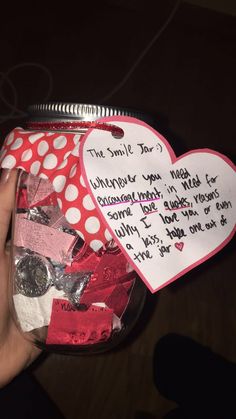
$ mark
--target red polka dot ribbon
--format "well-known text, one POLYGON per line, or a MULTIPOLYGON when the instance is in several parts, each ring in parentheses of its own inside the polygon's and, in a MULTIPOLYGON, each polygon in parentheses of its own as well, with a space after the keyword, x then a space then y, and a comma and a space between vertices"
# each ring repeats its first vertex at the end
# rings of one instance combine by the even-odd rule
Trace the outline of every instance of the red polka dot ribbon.
POLYGON ((15 128, 6 138, 0 156, 0 167, 11 169, 15 168, 22 169, 28 173, 49 180, 52 184, 57 196, 58 205, 69 223, 92 249, 96 251, 106 243, 111 240, 110 234, 102 222, 98 212, 86 187, 81 172, 79 157, 79 145, 82 134, 68 132, 58 133, 59 132, 33 131, 25 131, 20 128, 15 128))

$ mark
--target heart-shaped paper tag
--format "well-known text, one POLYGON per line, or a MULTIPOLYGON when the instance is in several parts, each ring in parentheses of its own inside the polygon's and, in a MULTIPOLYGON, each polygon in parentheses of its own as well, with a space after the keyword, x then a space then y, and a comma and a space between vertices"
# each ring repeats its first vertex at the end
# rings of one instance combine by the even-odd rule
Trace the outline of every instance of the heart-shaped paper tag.
POLYGON ((108 132, 90 130, 83 139, 81 156, 83 176, 93 199, 112 235, 130 262, 152 292, 156 291, 213 255, 226 245, 233 236, 235 230, 236 186, 235 166, 228 158, 214 151, 207 149, 194 150, 177 158, 168 142, 160 134, 144 123, 136 119, 127 117, 102 118, 101 121, 117 125, 124 130, 124 138, 116 139, 108 132))

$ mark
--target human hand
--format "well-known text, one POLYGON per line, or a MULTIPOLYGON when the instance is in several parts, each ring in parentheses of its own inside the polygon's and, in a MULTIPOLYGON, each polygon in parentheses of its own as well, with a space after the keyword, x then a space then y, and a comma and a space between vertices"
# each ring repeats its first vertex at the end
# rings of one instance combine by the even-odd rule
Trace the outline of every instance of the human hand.
POLYGON ((28 341, 24 337, 18 329, 11 316, 9 299, 10 291, 9 271, 10 259, 9 251, 6 250, 6 240, 13 208, 14 204, 15 191, 17 176, 17 171, 4 169, 1 175, 0 188, 0 388, 9 382, 25 368, 32 363, 35 358, 39 355, 41 351, 28 341))

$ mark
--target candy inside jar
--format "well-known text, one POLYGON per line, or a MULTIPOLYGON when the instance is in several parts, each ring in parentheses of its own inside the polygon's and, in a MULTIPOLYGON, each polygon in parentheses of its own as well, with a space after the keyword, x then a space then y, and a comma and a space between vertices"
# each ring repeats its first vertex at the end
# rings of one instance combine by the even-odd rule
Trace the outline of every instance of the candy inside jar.
MULTIPOLYGON (((22 331, 39 346, 64 350, 71 346, 71 350, 77 349, 84 350, 105 350, 108 343, 112 346, 123 337, 130 325, 130 314, 128 325, 125 319, 125 314, 131 301, 132 293, 137 299, 137 276, 131 268, 124 256, 114 242, 110 241, 107 246, 95 252, 86 244, 68 222, 58 206, 55 192, 48 181, 23 172, 19 174, 14 222, 13 255, 13 300, 16 319, 22 331)), ((135 321, 135 312, 131 322, 135 321)))
MULTIPOLYGON (((109 350, 121 342, 134 326, 143 308, 146 292, 146 288, 106 229, 105 231, 106 241, 96 249, 99 240, 88 241, 92 233, 90 227, 82 233, 77 227, 82 204, 89 214, 89 219, 95 221, 88 191, 79 205, 71 211, 71 206, 63 212, 59 193, 62 187, 57 179, 73 178, 73 182, 67 187, 69 204, 76 199, 76 182, 80 182, 86 188, 75 169, 75 164, 78 160, 78 147, 74 144, 75 148, 70 156, 73 160, 66 176, 61 175, 59 170, 65 165, 65 160, 58 166, 59 175, 52 177, 49 164, 45 164, 47 154, 43 161, 42 166, 47 169, 42 173, 35 174, 24 168, 18 170, 15 210, 13 216, 12 261, 12 309, 14 318, 21 332, 36 345, 44 349, 66 353, 90 353, 109 350)), ((52 146, 63 148, 64 134, 52 131, 41 133, 25 131, 25 138, 31 142, 30 135, 33 139, 33 148, 38 137, 42 140, 37 145, 37 152, 41 155, 52 146)), ((82 134, 72 133, 70 138, 81 137, 82 134)), ((27 161, 26 150, 21 156, 27 161)), ((31 162, 31 168, 36 166, 31 162)))

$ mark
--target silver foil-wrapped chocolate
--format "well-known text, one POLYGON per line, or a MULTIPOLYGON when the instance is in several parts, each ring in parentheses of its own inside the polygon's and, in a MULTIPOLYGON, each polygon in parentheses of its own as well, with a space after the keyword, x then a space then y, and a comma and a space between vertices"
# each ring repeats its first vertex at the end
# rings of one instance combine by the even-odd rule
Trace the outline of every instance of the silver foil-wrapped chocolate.
POLYGON ((53 283, 58 290, 63 290, 65 293, 65 295, 68 299, 73 305, 78 306, 80 302, 80 299, 84 290, 90 279, 92 274, 91 272, 75 272, 73 273, 58 273, 54 278, 53 283))
POLYGON ((38 222, 36 223, 47 225, 49 224, 50 218, 44 210, 40 207, 32 207, 34 208, 29 208, 28 212, 28 216, 27 218, 31 221, 38 222))
POLYGON ((38 297, 44 295, 48 290, 52 283, 53 277, 53 272, 52 267, 49 261, 45 258, 41 256, 34 254, 26 254, 24 257, 20 258, 18 262, 15 267, 15 286, 17 291, 23 295, 29 297, 38 297))

